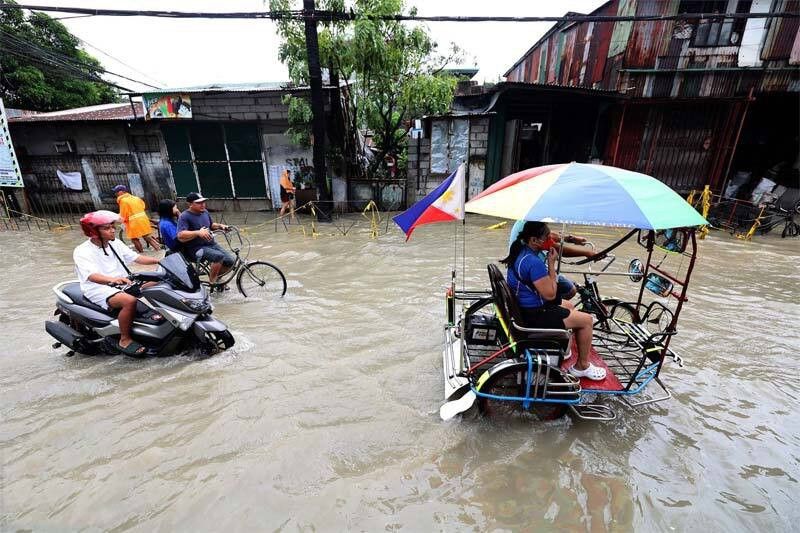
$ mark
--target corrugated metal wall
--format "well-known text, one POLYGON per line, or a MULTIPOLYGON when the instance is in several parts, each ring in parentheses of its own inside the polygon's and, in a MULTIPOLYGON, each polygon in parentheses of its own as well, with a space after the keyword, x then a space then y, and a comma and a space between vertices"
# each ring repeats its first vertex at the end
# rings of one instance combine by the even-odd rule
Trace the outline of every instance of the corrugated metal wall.
POLYGON ((743 110, 743 102, 664 102, 649 104, 628 104, 615 118, 606 152, 605 161, 610 164, 655 176, 677 190, 687 190, 708 184, 713 188, 721 185, 722 177, 731 154, 734 138, 743 110))
MULTIPOLYGON (((768 19, 761 55, 763 63, 757 72, 737 70, 742 29, 734 19, 692 19, 662 21, 559 23, 548 37, 527 53, 508 75, 509 81, 529 82, 612 90, 639 97, 725 97, 746 95, 752 87, 755 92, 800 91, 799 69, 790 68, 790 56, 795 65, 800 62, 800 19, 768 19), (719 45, 708 46, 711 41, 719 45)), ((610 16, 634 13, 639 16, 675 15, 689 6, 679 0, 614 0, 598 8, 593 14, 610 16)), ((800 13, 800 0, 776 0, 770 10, 800 13)), ((728 9, 746 9, 750 4, 731 1, 728 9)))

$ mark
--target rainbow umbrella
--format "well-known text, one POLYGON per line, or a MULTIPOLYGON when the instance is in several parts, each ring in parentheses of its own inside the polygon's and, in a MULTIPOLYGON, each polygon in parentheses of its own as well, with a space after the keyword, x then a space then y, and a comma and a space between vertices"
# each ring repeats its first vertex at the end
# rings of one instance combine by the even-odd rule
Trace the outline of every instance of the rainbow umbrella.
POLYGON ((467 212, 482 214, 505 218, 559 223, 655 229, 699 226, 709 224, 693 207, 665 184, 650 176, 614 167, 573 162, 532 168, 515 173, 492 185, 464 205, 467 212))

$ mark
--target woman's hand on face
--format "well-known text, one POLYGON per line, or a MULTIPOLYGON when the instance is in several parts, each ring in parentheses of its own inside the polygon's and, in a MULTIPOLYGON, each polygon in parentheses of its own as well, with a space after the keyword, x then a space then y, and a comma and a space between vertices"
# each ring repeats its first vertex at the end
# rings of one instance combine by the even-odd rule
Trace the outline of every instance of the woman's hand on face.
POLYGON ((548 271, 552 273, 553 271, 554 273, 554 267, 556 263, 557 258, 557 254, 553 251, 551 250, 547 255, 547 261, 548 271))

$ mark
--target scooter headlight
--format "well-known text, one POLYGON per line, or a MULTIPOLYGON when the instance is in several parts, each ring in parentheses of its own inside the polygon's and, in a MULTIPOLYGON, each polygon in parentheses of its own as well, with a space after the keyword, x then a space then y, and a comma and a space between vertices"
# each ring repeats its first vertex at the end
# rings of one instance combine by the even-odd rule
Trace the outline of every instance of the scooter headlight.
POLYGON ((195 299, 190 299, 186 298, 181 300, 181 303, 193 311, 199 314, 205 313, 210 310, 210 305, 207 301, 203 300, 195 299))

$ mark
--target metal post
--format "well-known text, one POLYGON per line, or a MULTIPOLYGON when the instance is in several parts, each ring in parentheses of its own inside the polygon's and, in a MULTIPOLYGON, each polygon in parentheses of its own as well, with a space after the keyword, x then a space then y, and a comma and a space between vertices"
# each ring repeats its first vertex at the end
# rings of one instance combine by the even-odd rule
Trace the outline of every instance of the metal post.
POLYGON ((186 136, 190 153, 191 161, 194 173, 197 186, 197 192, 202 195, 203 194, 201 188, 199 179, 199 175, 196 163, 195 156, 192 145, 191 140, 191 135, 187 128, 186 132, 186 136))
POLYGON ((614 150, 612 161, 612 166, 617 166, 617 158, 621 136, 621 132, 624 124, 625 114, 626 114, 627 104, 623 103, 622 113, 620 119, 614 150))
POLYGON ((227 142, 227 138, 225 129, 224 124, 219 124, 222 130, 223 138, 223 143, 226 159, 227 167, 229 175, 229 180, 231 185, 232 195, 235 202, 237 198, 235 187, 233 178, 230 157, 227 142))

